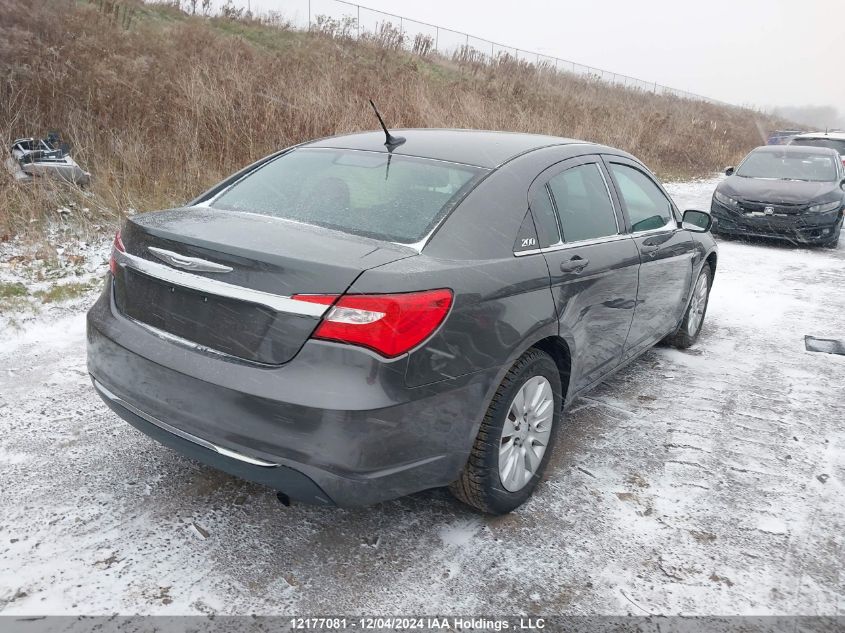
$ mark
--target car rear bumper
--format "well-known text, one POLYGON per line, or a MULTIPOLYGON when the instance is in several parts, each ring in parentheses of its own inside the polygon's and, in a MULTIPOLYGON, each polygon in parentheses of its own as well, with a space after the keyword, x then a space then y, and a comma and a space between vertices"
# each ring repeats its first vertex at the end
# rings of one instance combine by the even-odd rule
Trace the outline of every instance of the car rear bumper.
POLYGON ((238 477, 268 486, 286 493, 290 498, 314 504, 329 505, 333 503, 329 496, 314 481, 298 471, 288 467, 261 462, 239 454, 226 454, 219 452, 223 449, 197 437, 181 432, 174 427, 137 409, 109 390, 96 379, 92 378, 95 388, 104 401, 116 414, 136 428, 152 438, 186 456, 238 477))
POLYGON ((795 243, 813 244, 826 242, 831 239, 842 225, 843 217, 841 210, 819 214, 800 214, 785 216, 751 216, 728 209, 714 200, 711 205, 711 214, 713 218, 713 233, 737 236, 760 237, 786 240, 795 243))
POLYGON ((367 351, 327 342, 309 341, 290 363, 271 368, 232 361, 165 337, 117 313, 112 298, 111 283, 88 314, 88 368, 98 393, 112 410, 135 427, 178 452, 236 476, 273 487, 295 500, 348 507, 366 505, 447 484, 455 479, 465 463, 496 379, 496 368, 412 389, 404 385, 406 358, 386 362, 367 351))

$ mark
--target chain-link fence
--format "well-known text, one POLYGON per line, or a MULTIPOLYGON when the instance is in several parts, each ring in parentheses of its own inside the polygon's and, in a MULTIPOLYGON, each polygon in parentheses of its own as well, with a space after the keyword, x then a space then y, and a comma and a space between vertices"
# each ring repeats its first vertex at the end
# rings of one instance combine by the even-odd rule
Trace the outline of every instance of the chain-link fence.
POLYGON ((373 9, 343 0, 226 0, 226 6, 219 3, 223 0, 217 0, 212 3, 221 10, 250 11, 258 15, 268 15, 297 29, 318 31, 337 37, 372 40, 385 47, 404 50, 423 55, 435 54, 461 62, 490 63, 503 58, 552 70, 570 73, 630 88, 661 94, 670 94, 678 97, 715 103, 724 103, 714 99, 657 83, 555 57, 510 46, 444 27, 373 9))

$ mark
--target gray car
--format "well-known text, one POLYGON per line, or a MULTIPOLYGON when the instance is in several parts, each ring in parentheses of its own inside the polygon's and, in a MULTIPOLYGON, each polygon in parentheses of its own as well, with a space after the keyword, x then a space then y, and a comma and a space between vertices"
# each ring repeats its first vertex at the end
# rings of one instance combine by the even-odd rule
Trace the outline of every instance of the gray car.
POLYGON ((372 132, 323 139, 286 149, 245 168, 184 207, 130 217, 116 236, 105 290, 88 315, 88 366, 97 392, 118 415, 167 446, 231 474, 273 487, 282 499, 341 506, 370 504, 434 487, 448 486, 458 498, 488 513, 506 513, 526 501, 539 481, 566 406, 663 339, 685 348, 700 334, 718 258, 707 212, 681 214, 650 171, 633 156, 613 148, 575 140, 528 134, 453 130, 404 130, 402 140, 372 132))

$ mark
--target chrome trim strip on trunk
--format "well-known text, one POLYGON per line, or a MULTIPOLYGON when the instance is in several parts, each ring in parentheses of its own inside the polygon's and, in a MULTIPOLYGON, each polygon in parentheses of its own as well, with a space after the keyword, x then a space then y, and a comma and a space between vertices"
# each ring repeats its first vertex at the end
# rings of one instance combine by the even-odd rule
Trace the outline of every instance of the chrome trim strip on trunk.
POLYGON ((148 276, 182 287, 201 292, 265 306, 275 311, 317 318, 321 317, 331 306, 292 299, 290 296, 279 295, 248 288, 193 274, 136 256, 113 248, 114 259, 120 266, 129 267, 148 276))
POLYGON ((186 256, 168 250, 150 246, 148 249, 154 256, 171 265, 183 269, 202 272, 225 273, 232 272, 233 268, 229 266, 198 258, 186 256))
POLYGON ((144 420, 172 434, 224 456, 253 465, 264 467, 278 467, 279 464, 247 456, 237 452, 218 446, 208 441, 172 426, 140 410, 110 391, 92 376, 93 384, 100 394, 111 401, 123 407, 144 420))

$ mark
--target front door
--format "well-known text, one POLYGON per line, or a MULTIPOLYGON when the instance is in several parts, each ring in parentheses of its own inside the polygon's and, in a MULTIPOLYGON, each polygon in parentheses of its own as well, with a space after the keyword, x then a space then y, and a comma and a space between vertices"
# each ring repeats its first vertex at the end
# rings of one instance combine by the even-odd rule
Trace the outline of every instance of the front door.
POLYGON ((623 158, 608 155, 604 157, 626 216, 626 220, 638 248, 641 262, 635 313, 625 349, 625 358, 629 357, 656 343, 674 330, 680 322, 688 301, 692 279, 692 259, 696 248, 689 232, 680 228, 679 215, 669 197, 641 165, 623 158))

